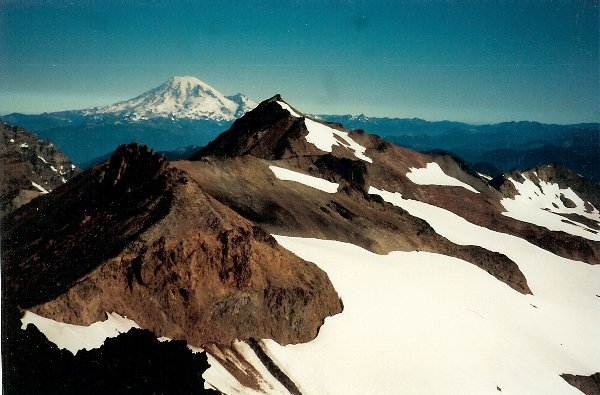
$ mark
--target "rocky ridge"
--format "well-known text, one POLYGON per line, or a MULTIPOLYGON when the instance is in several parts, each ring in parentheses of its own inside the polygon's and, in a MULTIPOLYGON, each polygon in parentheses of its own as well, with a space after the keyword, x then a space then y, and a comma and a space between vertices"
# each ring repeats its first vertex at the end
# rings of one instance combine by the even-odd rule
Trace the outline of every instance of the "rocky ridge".
POLYGON ((229 343, 236 339, 273 338, 284 344, 313 339, 325 317, 342 311, 339 298, 324 272, 281 248, 269 234, 207 195, 193 179, 144 147, 133 144, 120 147, 108 162, 89 171, 64 187, 10 215, 3 233, 3 273, 4 289, 17 305, 58 321, 86 325, 103 319, 105 311, 117 311, 160 336, 185 340, 196 347, 211 343, 229 343), (46 212, 44 216, 35 215, 39 211, 46 212))
POLYGON ((0 216, 3 216, 40 195, 47 193, 64 184, 81 171, 55 146, 47 140, 40 140, 33 134, 22 128, 3 123, 0 123, 1 134, 0 139, 0 166, 2 170, 0 174, 0 216))

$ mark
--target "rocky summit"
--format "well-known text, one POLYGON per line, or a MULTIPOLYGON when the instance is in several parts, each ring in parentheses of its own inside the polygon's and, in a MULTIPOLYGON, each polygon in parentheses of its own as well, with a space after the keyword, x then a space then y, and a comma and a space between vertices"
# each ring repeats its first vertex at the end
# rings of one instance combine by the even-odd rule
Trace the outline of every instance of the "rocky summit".
POLYGON ((159 336, 186 340, 199 348, 213 342, 227 344, 235 339, 274 338, 284 344, 313 339, 325 317, 342 311, 339 298, 324 272, 281 248, 266 231, 240 216, 208 195, 193 179, 144 147, 133 144, 120 147, 107 163, 83 174, 80 178, 8 219, 3 235, 3 277, 17 304, 41 315, 63 322, 86 325, 103 319, 105 311, 118 311, 159 336), (44 216, 35 215, 40 211, 45 212, 44 216))

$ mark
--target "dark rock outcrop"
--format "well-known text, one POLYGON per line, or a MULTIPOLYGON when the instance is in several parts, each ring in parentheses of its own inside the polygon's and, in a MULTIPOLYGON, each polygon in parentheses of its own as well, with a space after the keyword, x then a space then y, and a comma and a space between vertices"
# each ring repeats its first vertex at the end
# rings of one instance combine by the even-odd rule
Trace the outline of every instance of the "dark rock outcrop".
POLYGON ((600 373, 598 372, 592 375, 588 376, 575 375, 569 374, 562 374, 561 377, 571 385, 587 395, 600 395, 600 373))
POLYGON ((228 343, 235 339, 272 338, 283 344, 307 341, 314 338, 325 317, 342 311, 340 301, 325 272, 280 247, 268 233, 209 196, 185 172, 171 167, 165 159, 136 144, 119 147, 108 162, 85 173, 64 188, 17 211, 8 217, 9 227, 3 233, 3 272, 4 290, 19 305, 58 321, 88 325, 103 318, 105 310, 119 312, 160 336, 186 340, 195 347, 211 343, 228 343))

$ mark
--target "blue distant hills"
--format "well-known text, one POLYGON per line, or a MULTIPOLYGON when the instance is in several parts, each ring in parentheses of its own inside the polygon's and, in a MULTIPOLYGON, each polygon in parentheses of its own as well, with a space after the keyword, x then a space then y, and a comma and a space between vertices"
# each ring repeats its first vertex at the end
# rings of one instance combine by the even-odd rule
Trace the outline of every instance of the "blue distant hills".
POLYGON ((431 122, 420 119, 380 118, 344 115, 318 115, 322 120, 340 123, 350 129, 362 129, 369 133, 376 134, 395 144, 423 152, 435 152, 444 151, 460 158, 469 164, 471 169, 493 176, 515 169, 524 170, 544 164, 555 163, 570 169, 595 182, 600 183, 600 123, 585 123, 569 125, 546 124, 527 121, 502 123, 486 125, 474 125, 458 122, 445 121, 431 122))
MULTIPOLYGON (((344 115, 318 115, 321 120, 340 123, 349 129, 361 129, 368 133, 376 134, 395 144, 423 152, 445 152, 461 158, 474 170, 494 177, 514 169, 525 170, 542 164, 555 163, 570 169, 595 182, 600 184, 600 123, 586 123, 570 125, 557 125, 534 122, 508 122, 490 125, 474 125, 449 121, 431 122, 419 119, 380 118, 344 115)), ((10 114, 3 117, 4 122, 24 127, 42 139, 47 139, 55 143, 75 164, 83 165, 114 150, 118 145, 134 141, 145 144, 157 151, 173 151, 183 147, 205 145, 231 126, 232 120, 154 118, 145 120, 129 120, 108 115, 100 116, 82 115, 79 110, 36 115, 10 114)))
MULTIPOLYGON (((242 94, 225 96, 195 77, 173 77, 162 85, 129 100, 98 108, 29 115, 14 113, 2 117, 4 122, 23 127, 36 134, 38 138, 51 140, 75 163, 83 168, 111 152, 119 145, 134 141, 147 145, 156 151, 174 151, 183 147, 204 146, 230 127, 235 120, 258 104, 242 94)), ((471 125, 466 123, 446 121, 431 122, 420 119, 382 118, 345 115, 317 115, 320 120, 339 123, 348 129, 361 129, 368 133, 376 134, 395 144, 422 152, 447 153, 462 159, 471 169, 493 177, 514 169, 525 170, 544 164, 555 163, 570 169, 595 182, 600 184, 600 123, 585 123, 569 125, 544 124, 536 122, 510 122, 488 125, 471 125)))

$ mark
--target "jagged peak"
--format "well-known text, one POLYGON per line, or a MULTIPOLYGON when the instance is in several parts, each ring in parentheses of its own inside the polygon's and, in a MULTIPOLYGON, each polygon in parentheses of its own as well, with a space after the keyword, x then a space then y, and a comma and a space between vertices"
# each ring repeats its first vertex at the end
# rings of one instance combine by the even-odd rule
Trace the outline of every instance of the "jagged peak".
POLYGON ((119 146, 111 156, 105 175, 101 181, 105 184, 113 184, 111 185, 135 183, 135 184, 149 180, 154 179, 164 171, 168 165, 168 160, 162 156, 155 153, 146 146, 134 142, 126 145, 119 146))
POLYGON ((308 117, 287 103, 279 93, 262 102, 253 110, 234 122, 231 128, 220 135, 194 156, 191 160, 197 160, 205 156, 230 157, 245 155, 252 155, 266 159, 280 159, 288 157, 310 156, 321 155, 328 152, 336 151, 335 155, 353 157, 369 162, 373 161, 363 153, 368 149, 356 142, 340 124, 328 123, 315 120, 308 117))

